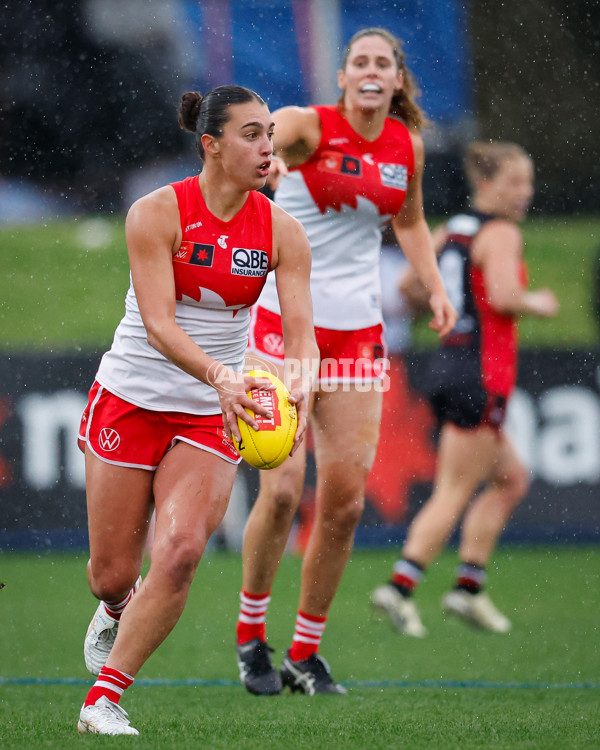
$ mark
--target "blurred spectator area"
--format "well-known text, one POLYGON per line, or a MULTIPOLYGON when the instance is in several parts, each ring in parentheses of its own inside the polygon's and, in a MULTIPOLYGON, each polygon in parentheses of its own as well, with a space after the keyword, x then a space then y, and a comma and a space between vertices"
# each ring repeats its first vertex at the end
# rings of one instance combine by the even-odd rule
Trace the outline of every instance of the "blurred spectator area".
POLYGON ((180 153, 187 141, 178 133, 174 113, 180 86, 178 79, 182 66, 177 43, 178 3, 135 0, 37 0, 30 2, 3 4, 0 10, 2 41, 0 48, 1 102, 3 114, 0 137, 2 179, 25 179, 24 188, 30 193, 34 185, 40 186, 43 201, 51 191, 76 212, 121 210, 123 186, 129 171, 180 153))
POLYGON ((599 4, 581 0, 560 4, 547 0, 534 4, 507 0, 501 5, 448 0, 415 3, 404 0, 25 0, 0 6, 0 152, 0 221, 34 220, 50 214, 123 211, 136 197, 166 182, 180 178, 199 168, 192 137, 178 130, 174 111, 184 90, 204 91, 231 81, 256 89, 274 109, 287 104, 332 103, 337 99, 336 73, 345 43, 355 31, 366 26, 385 26, 403 40, 408 62, 422 91, 421 104, 434 124, 426 133, 427 165, 424 188, 427 211, 438 214, 454 210, 466 199, 460 166, 461 147, 474 137, 516 139, 533 153, 541 180, 538 191, 546 209, 585 209, 596 205, 598 159, 591 158, 597 139, 592 137, 600 95, 597 54, 600 25, 599 4))

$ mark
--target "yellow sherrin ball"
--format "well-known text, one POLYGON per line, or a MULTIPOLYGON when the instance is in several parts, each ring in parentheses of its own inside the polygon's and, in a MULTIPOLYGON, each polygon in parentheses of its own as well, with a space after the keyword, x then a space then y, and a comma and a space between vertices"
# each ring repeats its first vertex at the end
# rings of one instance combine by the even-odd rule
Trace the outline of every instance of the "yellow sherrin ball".
MULTIPOLYGON (((238 422, 241 438, 240 442, 234 439, 236 447, 245 461, 257 469, 271 469, 280 465, 288 456, 292 448, 297 426, 297 411, 295 405, 289 402, 289 392, 281 380, 267 371, 258 370, 248 373, 252 377, 268 379, 276 386, 276 390, 250 390, 247 395, 257 403, 269 409, 274 416, 270 419, 257 414, 255 420, 259 427, 258 432, 238 417, 238 422)), ((254 413, 249 409, 245 409, 250 414, 254 413)))

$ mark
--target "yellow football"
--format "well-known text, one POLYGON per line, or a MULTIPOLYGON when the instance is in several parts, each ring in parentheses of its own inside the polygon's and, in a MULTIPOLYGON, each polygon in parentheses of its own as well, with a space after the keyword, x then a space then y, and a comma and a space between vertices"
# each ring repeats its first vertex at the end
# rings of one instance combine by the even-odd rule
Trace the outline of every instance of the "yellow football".
MULTIPOLYGON (((280 465, 290 453, 297 427, 297 411, 295 405, 288 401, 289 391, 281 380, 267 371, 257 370, 247 373, 252 377, 269 379, 276 386, 276 390, 250 390, 247 395, 257 403, 268 408, 274 416, 270 419, 257 414, 255 420, 259 427, 258 432, 238 417, 238 422, 241 438, 239 443, 234 437, 234 442, 243 459, 257 469, 271 469, 280 465)), ((250 414, 254 413, 249 409, 245 409, 250 414)))

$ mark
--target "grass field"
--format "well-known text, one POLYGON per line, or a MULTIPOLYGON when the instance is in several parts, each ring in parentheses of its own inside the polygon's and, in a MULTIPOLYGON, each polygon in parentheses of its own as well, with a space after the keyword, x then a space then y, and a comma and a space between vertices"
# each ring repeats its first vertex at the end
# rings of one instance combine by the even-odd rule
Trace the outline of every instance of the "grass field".
MULTIPOLYGON (((239 686, 233 646, 240 570, 239 557, 213 552, 202 561, 184 616, 173 633, 142 669, 136 684, 121 701, 141 734, 139 738, 78 737, 74 725, 90 679, 84 668, 81 651, 83 635, 95 606, 85 581, 85 555, 0 555, 0 580, 7 584, 0 594, 0 745, 4 748, 122 746, 132 744, 141 748, 426 748, 596 748, 600 746, 600 660, 597 596, 600 586, 600 549, 557 546, 544 548, 503 547, 497 552, 491 572, 490 593, 514 621, 512 633, 500 636, 472 631, 454 620, 445 621, 439 609, 440 597, 452 577, 455 557, 447 552, 431 569, 417 596, 431 636, 421 641, 403 637, 369 611, 368 592, 387 577, 396 552, 355 552, 335 601, 322 647, 336 677, 350 688, 349 697, 314 697, 286 694, 273 699, 252 697, 239 686)), ((298 592, 300 560, 290 555, 285 558, 274 588, 268 627, 277 662, 290 641, 298 592)))
MULTIPOLYGON (((290 696, 269 699, 250 697, 238 683, 233 645, 241 562, 236 556, 213 553, 203 561, 183 617, 173 634, 144 667, 123 703, 142 735, 137 739, 78 737, 74 725, 90 680, 81 655, 82 638, 95 606, 85 582, 85 555, 0 555, 0 649, 0 748, 120 746, 133 742, 139 748, 296 748, 360 750, 367 748, 540 748, 600 748, 600 633, 597 614, 600 585, 600 549, 557 546, 550 548, 501 548, 496 555, 489 591, 515 623, 507 637, 472 632, 456 621, 444 621, 439 610, 440 597, 452 577, 454 557, 447 553, 429 572, 418 598, 431 636, 421 642, 401 636, 368 609, 368 592, 388 576, 397 551, 355 552, 335 602, 322 647, 336 677, 351 689, 348 698, 290 696)), ((114 219, 82 220, 0 230, 4 279, 0 299, 0 352, 30 349, 52 352, 106 349, 121 315, 129 277, 122 216, 114 219)), ((543 345, 569 349, 598 347, 598 326, 592 313, 593 269, 600 244, 600 218, 554 217, 529 219, 524 229, 532 285, 555 288, 561 302, 561 314, 554 321, 523 320, 523 346, 543 345)), ((275 586, 268 632, 278 661, 290 642, 298 593, 299 559, 286 556, 275 586)), ((417 345, 433 341, 419 332, 417 345)))
MULTIPOLYGON (((112 219, 84 219, 52 223, 39 227, 14 227, 0 231, 3 267, 2 293, 0 297, 0 350, 31 349, 59 351, 82 349, 103 350, 109 345, 115 328, 123 313, 123 302, 128 283, 128 263, 124 241, 123 216, 112 219)), ((523 320, 522 338, 524 346, 545 345, 566 348, 596 347, 598 340, 598 326, 592 311, 593 269, 600 246, 600 217, 533 217, 523 226, 532 286, 548 286, 556 291, 561 303, 561 314, 553 321, 523 320)), ((417 345, 434 341, 421 330, 417 336, 417 345)))

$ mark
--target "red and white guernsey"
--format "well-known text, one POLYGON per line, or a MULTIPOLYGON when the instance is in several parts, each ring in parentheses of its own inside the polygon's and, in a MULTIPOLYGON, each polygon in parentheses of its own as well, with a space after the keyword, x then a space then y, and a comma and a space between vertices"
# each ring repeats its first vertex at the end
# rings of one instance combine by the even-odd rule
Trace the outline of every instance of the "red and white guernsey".
MULTIPOLYGON (((312 250, 311 288, 315 326, 338 330, 357 330, 382 323, 379 265, 382 226, 401 210, 408 185, 414 173, 414 153, 408 129, 399 120, 387 118, 381 135, 374 141, 363 140, 334 106, 316 106, 322 129, 320 144, 314 154, 301 166, 291 170, 281 183, 275 195, 275 202, 300 221, 306 230, 312 250)), ((269 278, 258 303, 272 312, 280 313, 275 280, 269 278)))
MULTIPOLYGON (((206 208, 197 177, 193 176, 171 185, 177 196, 181 220, 182 242, 173 259, 176 299, 176 322, 203 350, 215 359, 239 372, 243 369, 245 351, 247 346, 250 308, 258 298, 271 268, 272 240, 271 202, 263 195, 252 190, 243 207, 230 222, 221 221, 206 208)), ((158 411, 175 411, 201 415, 221 413, 221 406, 215 390, 186 373, 149 345, 131 281, 126 300, 126 312, 116 331, 111 349, 103 356, 97 375, 99 383, 122 399, 146 409, 158 411)))

